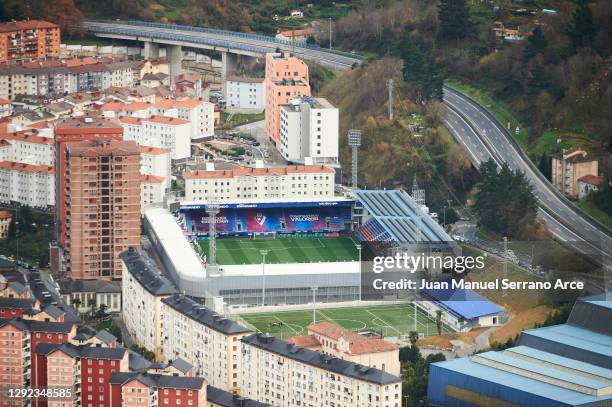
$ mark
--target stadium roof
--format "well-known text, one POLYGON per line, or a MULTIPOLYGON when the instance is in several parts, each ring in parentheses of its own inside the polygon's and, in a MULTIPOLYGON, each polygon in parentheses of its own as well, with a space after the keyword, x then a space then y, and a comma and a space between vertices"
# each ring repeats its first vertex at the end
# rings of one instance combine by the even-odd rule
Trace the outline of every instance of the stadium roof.
POLYGON ((460 289, 432 289, 430 290, 422 290, 421 293, 430 298, 441 305, 450 312, 466 319, 471 319, 487 315, 496 314, 503 311, 502 309, 484 297, 472 290, 460 289))
POLYGON ((154 207, 146 210, 145 215, 146 220, 152 228, 159 243, 163 248, 166 253, 172 253, 171 259, 172 265, 182 278, 189 277, 197 279, 204 279, 206 276, 206 271, 203 264, 184 235, 172 214, 167 209, 154 207))
POLYGON ((418 204, 404 190, 355 190, 352 194, 382 226, 392 237, 394 241, 402 243, 435 242, 454 242, 448 234, 428 214, 424 213, 418 204), (420 240, 416 227, 417 223, 420 227, 422 234, 420 240))

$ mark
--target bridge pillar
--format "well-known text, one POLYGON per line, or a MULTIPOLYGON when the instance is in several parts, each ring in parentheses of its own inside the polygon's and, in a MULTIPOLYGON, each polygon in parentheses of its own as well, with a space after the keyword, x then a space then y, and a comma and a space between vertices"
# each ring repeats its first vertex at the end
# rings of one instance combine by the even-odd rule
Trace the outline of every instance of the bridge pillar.
POLYGON ((234 73, 236 69, 238 61, 238 55, 227 52, 221 52, 222 60, 222 81, 225 82, 227 77, 234 73))
POLYGON ((159 58, 159 44, 149 41, 145 41, 144 44, 144 58, 146 59, 150 59, 159 58))
POLYGON ((168 45, 166 48, 166 56, 168 61, 169 67, 170 83, 174 86, 175 77, 182 72, 182 47, 177 45, 168 45))

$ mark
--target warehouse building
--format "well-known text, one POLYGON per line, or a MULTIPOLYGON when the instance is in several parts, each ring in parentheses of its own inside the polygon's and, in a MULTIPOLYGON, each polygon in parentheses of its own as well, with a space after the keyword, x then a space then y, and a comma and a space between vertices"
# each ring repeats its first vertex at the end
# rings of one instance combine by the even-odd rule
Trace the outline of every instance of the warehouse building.
POLYGON ((486 352, 466 358, 431 364, 429 376, 428 397, 430 405, 441 406, 610 406, 612 402, 612 323, 612 300, 600 296, 579 299, 574 306, 567 323, 523 332, 517 346, 498 352, 486 352))

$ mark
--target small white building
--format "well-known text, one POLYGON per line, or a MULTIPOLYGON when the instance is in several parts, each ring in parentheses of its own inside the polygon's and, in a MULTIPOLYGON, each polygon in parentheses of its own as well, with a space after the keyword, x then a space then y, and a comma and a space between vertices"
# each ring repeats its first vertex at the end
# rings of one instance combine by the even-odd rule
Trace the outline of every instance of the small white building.
POLYGON ((599 191, 599 190, 605 183, 604 179, 601 177, 593 175, 585 175, 577 180, 578 188, 578 198, 582 199, 588 196, 590 193, 599 191))
POLYGON ((38 165, 53 166, 55 161, 53 133, 51 129, 30 129, 12 132, 0 135, 0 140, 4 142, 0 144, 0 156, 1 160, 38 165))
POLYGON ((227 77, 224 89, 226 104, 226 108, 231 108, 251 111, 254 113, 262 112, 265 107, 265 93, 264 78, 236 77, 227 77))
POLYGON ((121 282, 117 281, 91 280, 75 280, 67 279, 65 280, 57 280, 62 298, 66 304, 73 306, 79 312, 83 314, 92 311, 91 303, 93 301, 95 310, 99 309, 101 305, 106 305, 106 313, 117 313, 121 312, 121 282))
POLYGON ((336 164, 338 160, 339 126, 339 111, 324 98, 303 97, 292 100, 290 104, 282 105, 280 109, 280 143, 277 147, 285 159, 292 162, 303 163, 307 157, 311 157, 314 163, 329 164, 336 164))
POLYGON ((0 202, 5 203, 16 203, 30 207, 43 208, 48 208, 55 205, 55 184, 53 167, 44 165, 37 165, 13 162, 11 161, 2 161, 0 164, 0 202))
POLYGON ((11 116, 12 112, 12 105, 9 99, 0 98, 0 118, 11 116))
POLYGON ((167 181, 166 177, 141 174, 140 180, 141 194, 141 213, 144 213, 145 209, 149 206, 163 203, 165 192, 165 188, 167 181))

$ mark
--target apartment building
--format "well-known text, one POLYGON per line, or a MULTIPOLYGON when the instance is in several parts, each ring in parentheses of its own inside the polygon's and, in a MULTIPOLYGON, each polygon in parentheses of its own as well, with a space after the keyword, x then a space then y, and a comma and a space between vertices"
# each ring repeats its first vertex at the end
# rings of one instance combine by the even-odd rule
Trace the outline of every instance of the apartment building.
POLYGON ((140 157, 141 155, 140 168, 141 174, 152 175, 169 179, 171 176, 171 163, 169 150, 163 148, 140 145, 140 157))
POLYGON ((49 22, 41 20, 28 20, 24 21, 12 21, 0 23, 0 63, 11 62, 20 62, 29 61, 47 58, 57 58, 60 54, 60 30, 59 26, 49 22))
POLYGON ((47 96, 59 96, 78 92, 95 91, 105 90, 112 87, 130 87, 134 85, 133 78, 133 61, 120 61, 88 59, 84 60, 45 61, 15 65, 0 65, 0 97, 13 100, 20 95, 47 96))
POLYGON ((402 403, 401 378, 379 370, 294 345, 282 340, 260 333, 256 333, 242 339, 242 377, 241 394, 275 406, 299 406, 312 407, 325 406, 346 407, 401 407, 402 403))
POLYGON ((579 193, 578 180, 583 177, 589 175, 598 177, 598 161, 587 157, 587 153, 582 150, 577 150, 570 153, 561 153, 552 157, 552 183, 560 192, 569 197, 578 197, 579 193))
POLYGON ((265 93, 264 78, 242 77, 231 76, 226 79, 224 86, 224 91, 227 108, 232 108, 247 112, 261 112, 265 107, 265 93))
POLYGON ((191 125, 191 139, 197 139, 205 137, 209 137, 214 135, 214 104, 203 100, 187 98, 180 98, 176 99, 163 99, 154 103, 155 114, 165 116, 174 117, 188 121, 191 125))
POLYGON ((106 279, 121 278, 122 267, 118 257, 127 247, 140 245, 140 150, 133 141, 81 141, 66 143, 65 149, 66 163, 64 202, 66 209, 66 244, 64 248, 68 274, 72 279, 106 279))
POLYGON ((48 402, 50 407, 54 405, 60 407, 65 402, 71 405, 108 407, 111 396, 111 391, 110 379, 114 372, 127 372, 129 368, 129 351, 124 348, 113 348, 85 345, 40 343, 35 348, 37 368, 33 374, 38 376, 38 387, 58 388, 62 387, 72 389, 71 397, 48 402))
MULTIPOLYGON (((12 212, 5 210, 0 210, 0 239, 6 239, 9 235, 10 226, 12 222, 13 214, 12 212)), ((1 284, 0 287, 1 289, 1 284)))
POLYGON ((280 106, 287 104, 292 100, 301 96, 309 96, 311 93, 309 82, 308 66, 302 61, 292 56, 288 53, 266 53, 265 84, 265 130, 268 137, 277 147, 280 152, 280 106))
MULTIPOLYGON (((66 343, 74 338, 76 334, 76 325, 69 323, 36 321, 17 318, 0 318, 0 366, 0 391, 4 392, 9 388, 24 388, 37 386, 40 382, 35 374, 37 367, 35 356, 35 348, 42 343, 48 343, 61 344, 66 343)), ((16 400, 14 405, 25 405, 24 400, 16 400)))
POLYGON ((155 115, 145 118, 141 118, 130 116, 121 116, 119 119, 124 130, 124 140, 134 140, 138 145, 143 146, 162 148, 168 150, 173 160, 180 160, 190 157, 191 153, 191 123, 186 120, 173 117, 155 115))
POLYGON ((141 213, 144 214, 144 211, 148 206, 162 204, 164 200, 166 188, 165 187, 167 180, 165 177, 141 174, 140 178, 141 198, 141 213))
MULTIPOLYGON (((164 359, 162 344, 161 304, 163 299, 178 292, 171 282, 162 275, 159 269, 146 253, 134 247, 130 247, 120 255, 123 270, 122 289, 123 307, 122 312, 123 320, 128 331, 137 344, 155 353, 156 360, 160 361, 164 359)), ((172 336, 177 334, 173 331, 172 336)))
POLYGON ((213 198, 234 200, 272 198, 286 198, 315 199, 334 197, 334 168, 320 165, 303 165, 263 168, 237 167, 230 170, 215 170, 211 163, 207 169, 184 173, 185 185, 185 199, 189 201, 198 201, 213 198))
POLYGON ((0 202, 5 203, 23 205, 38 208, 51 208, 55 203, 55 195, 54 172, 53 167, 45 165, 38 165, 28 164, 10 161, 0 161, 0 202))
POLYGON ((57 120, 54 125, 55 139, 55 184, 58 191, 55 204, 56 238, 60 247, 66 247, 67 243, 66 227, 68 218, 66 203, 66 175, 67 168, 65 147, 68 142, 82 141, 109 140, 123 140, 123 130, 120 124, 115 120, 93 116, 83 116, 57 120))
POLYGON ((0 145, 0 157, 2 160, 37 165, 53 166, 55 158, 54 143, 53 133, 47 129, 28 129, 19 131, 5 133, 0 135, 0 141, 6 141, 0 145))
POLYGON ((331 322, 325 321, 312 324, 307 327, 307 335, 297 336, 288 339, 289 343, 330 355, 334 357, 381 370, 397 376, 401 373, 399 357, 399 345, 385 340, 382 336, 362 335, 331 322))
POLYGON ((0 119, 6 117, 8 117, 12 115, 12 105, 10 100, 2 98, 0 98, 0 119))
POLYGON ((113 374, 110 378, 110 398, 107 407, 134 406, 180 406, 207 407, 207 381, 200 377, 189 377, 173 376, 145 373, 119 372, 113 374))
POLYGON ((280 106, 280 146, 279 150, 285 159, 291 162, 303 163, 307 157, 311 157, 314 163, 322 163, 337 164, 338 160, 339 136, 339 116, 338 109, 333 106, 324 98, 303 97, 292 100, 289 104, 280 106))
POLYGON ((160 313, 163 354, 165 358, 173 358, 180 357, 193 364, 195 375, 205 377, 211 385, 236 393, 240 393, 241 358, 240 339, 251 333, 250 330, 218 314, 182 294, 175 294, 161 300, 160 313))

